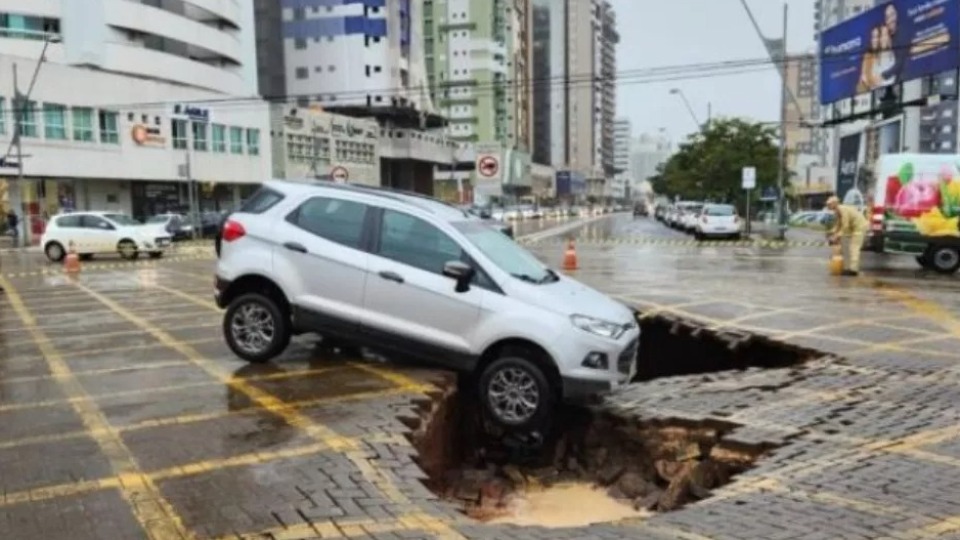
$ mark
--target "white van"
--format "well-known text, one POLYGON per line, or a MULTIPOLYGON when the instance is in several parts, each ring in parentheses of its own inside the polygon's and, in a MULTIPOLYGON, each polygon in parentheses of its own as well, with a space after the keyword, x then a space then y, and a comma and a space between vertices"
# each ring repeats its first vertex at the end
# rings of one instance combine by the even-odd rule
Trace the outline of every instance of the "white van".
POLYGON ((894 154, 881 157, 876 166, 877 181, 870 210, 871 230, 867 245, 870 250, 885 253, 914 254, 921 266, 943 273, 954 273, 960 270, 960 171, 960 156, 929 154, 894 154))

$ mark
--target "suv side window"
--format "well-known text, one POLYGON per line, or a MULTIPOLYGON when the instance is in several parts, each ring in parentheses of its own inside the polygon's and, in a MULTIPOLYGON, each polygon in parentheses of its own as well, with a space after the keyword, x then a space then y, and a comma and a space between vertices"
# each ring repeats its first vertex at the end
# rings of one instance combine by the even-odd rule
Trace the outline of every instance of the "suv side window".
POLYGON ((383 214, 378 254, 386 258, 433 273, 441 274, 445 263, 452 260, 462 260, 464 255, 460 246, 448 236, 433 225, 413 216, 391 210, 384 210, 383 214))
POLYGON ((362 248, 363 231, 366 214, 368 207, 364 204, 346 200, 320 197, 314 197, 304 202, 286 218, 288 222, 322 238, 357 250, 362 248))
POLYGON ((82 226, 81 221, 81 215, 70 215, 57 218, 56 223, 58 227, 63 228, 78 228, 82 226))
POLYGON ((266 187, 261 187, 246 201, 239 207, 239 212, 254 214, 260 214, 266 211, 278 203, 283 198, 282 194, 266 187))
POLYGON ((87 215, 82 216, 83 227, 85 228, 103 230, 112 230, 114 227, 106 220, 97 216, 87 215))

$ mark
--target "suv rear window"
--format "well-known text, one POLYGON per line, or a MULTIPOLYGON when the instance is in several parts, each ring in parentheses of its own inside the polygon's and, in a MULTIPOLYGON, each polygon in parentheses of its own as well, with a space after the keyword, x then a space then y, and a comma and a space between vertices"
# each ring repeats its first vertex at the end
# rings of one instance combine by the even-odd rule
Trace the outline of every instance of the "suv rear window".
POLYGON ((724 206, 707 206, 703 212, 708 216, 731 216, 735 215, 735 210, 733 206, 722 205, 724 206))
POLYGON ((260 214, 268 210, 282 200, 284 196, 280 193, 267 187, 262 187, 245 202, 241 206, 238 211, 243 213, 256 214, 260 214))

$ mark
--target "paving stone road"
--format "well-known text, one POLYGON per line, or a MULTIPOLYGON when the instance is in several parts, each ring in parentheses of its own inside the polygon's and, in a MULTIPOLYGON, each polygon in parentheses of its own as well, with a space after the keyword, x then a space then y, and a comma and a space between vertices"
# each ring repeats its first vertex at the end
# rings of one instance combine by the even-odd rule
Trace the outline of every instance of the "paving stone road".
MULTIPOLYGON (((960 538, 960 280, 916 272, 913 261, 865 259, 865 277, 843 280, 826 275, 826 251, 814 247, 690 246, 652 221, 617 215, 575 231, 581 265, 576 277, 652 314, 673 314, 716 329, 740 328, 824 353, 800 367, 665 378, 634 385, 610 397, 602 407, 625 418, 718 421, 737 426, 724 439, 778 447, 753 468, 706 500, 680 511, 628 522, 569 529, 491 526, 470 522, 425 489, 403 419, 413 417, 427 394, 449 381, 443 373, 360 359, 333 357, 300 338, 282 360, 262 367, 238 363, 221 342, 219 312, 210 300, 213 260, 205 249, 186 249, 164 261, 135 264, 107 260, 86 264, 79 280, 70 280, 32 254, 3 255, 0 306, 0 539, 206 538, 516 538, 520 539, 663 538, 960 538), (673 245, 634 242, 608 243, 608 238, 671 238, 673 245)), ((548 263, 559 265, 563 247, 549 240, 531 248, 548 263)))

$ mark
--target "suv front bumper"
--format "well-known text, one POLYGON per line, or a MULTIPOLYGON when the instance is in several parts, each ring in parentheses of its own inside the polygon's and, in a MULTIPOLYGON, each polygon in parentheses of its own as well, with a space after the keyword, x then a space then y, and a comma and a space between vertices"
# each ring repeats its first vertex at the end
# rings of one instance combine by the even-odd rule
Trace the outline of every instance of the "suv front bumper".
POLYGON ((615 341, 581 332, 576 333, 566 340, 565 347, 567 362, 560 366, 563 385, 563 396, 565 401, 582 401, 616 389, 629 383, 636 376, 638 355, 640 340, 640 330, 638 325, 615 341), (582 365, 584 359, 591 353, 602 353, 606 355, 608 365, 606 369, 587 368, 582 365))

